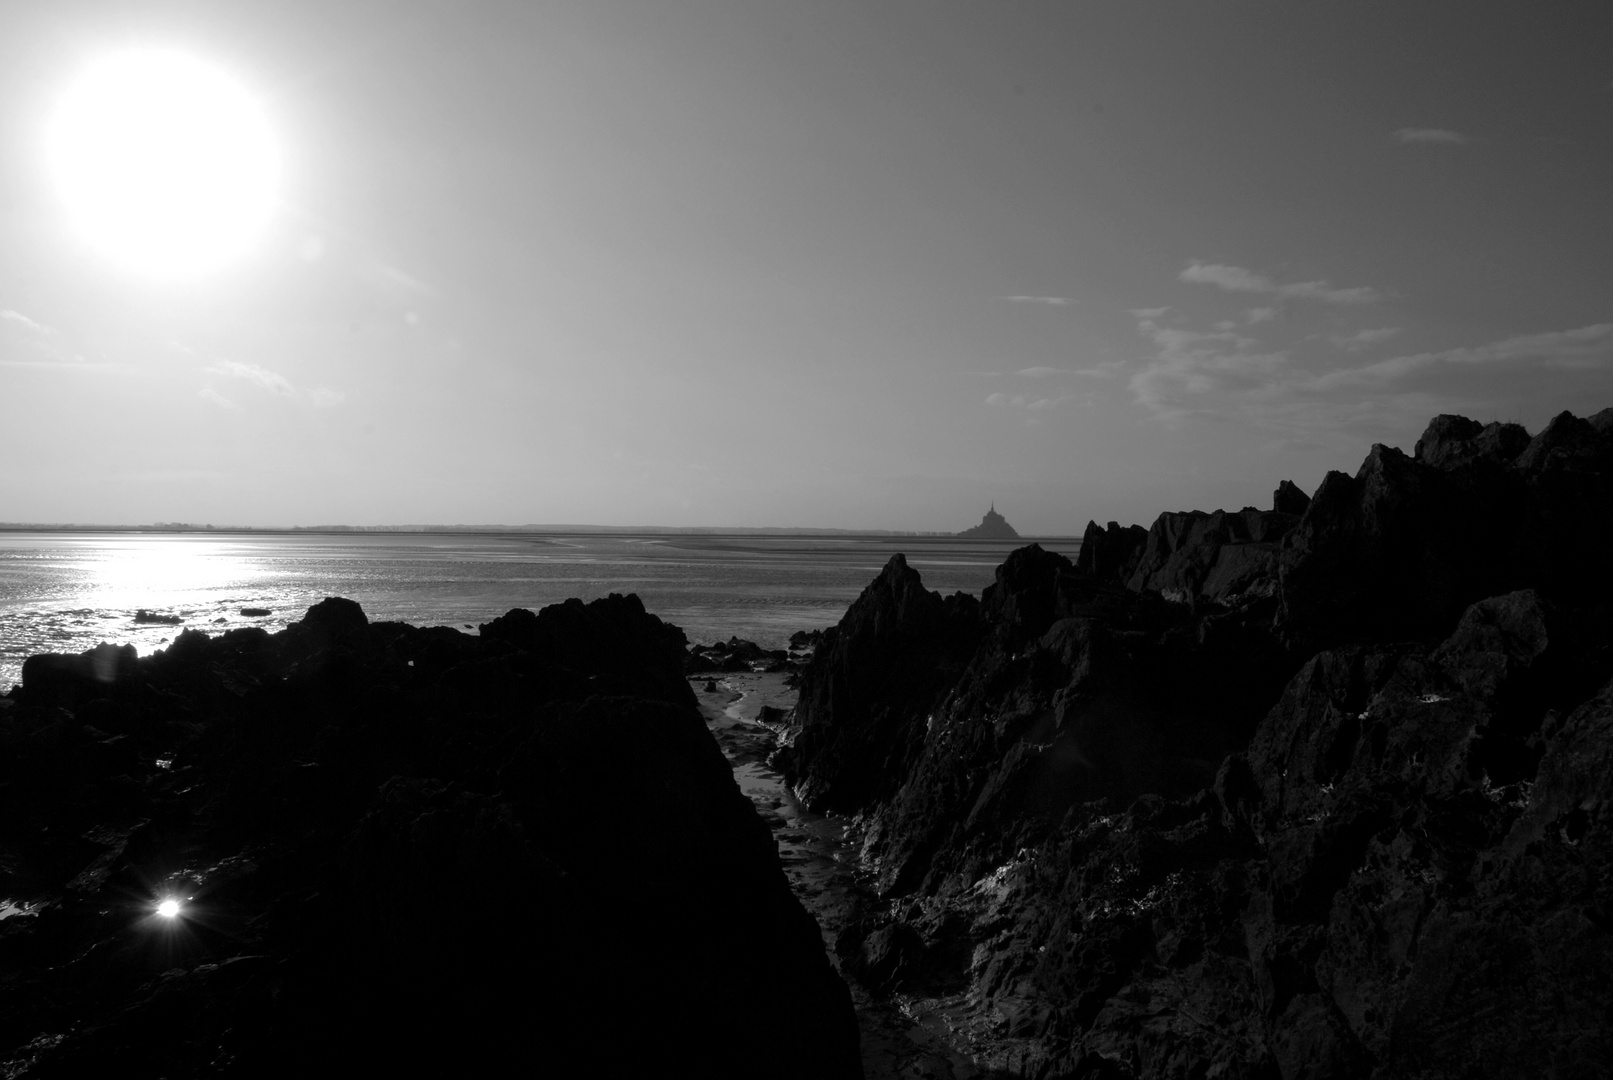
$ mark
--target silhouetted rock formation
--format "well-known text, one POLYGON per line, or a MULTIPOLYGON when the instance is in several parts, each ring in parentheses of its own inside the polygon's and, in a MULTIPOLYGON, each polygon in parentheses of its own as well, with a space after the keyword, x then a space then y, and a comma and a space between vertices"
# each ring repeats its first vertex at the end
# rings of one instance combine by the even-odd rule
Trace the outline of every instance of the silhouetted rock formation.
POLYGON ((647 614, 635 596, 510 612, 481 627, 481 636, 367 620, 356 602, 326 599, 286 631, 183 632, 166 651, 138 661, 130 648, 28 659, 21 688, 0 712, 0 825, 7 896, 49 901, 40 914, 0 920, 0 1056, 17 1076, 275 1075, 309 1069, 334 1075, 790 1076, 860 1077, 857 1028, 848 992, 829 964, 817 926, 790 893, 770 833, 738 788, 685 683, 683 633, 647 614), (193 897, 178 923, 151 913, 157 898, 193 897))
POLYGON ((859 814, 863 847, 884 899, 839 935, 843 967, 875 993, 967 994, 968 1010, 948 1013, 987 1065, 1036 1077, 1233 1077, 1598 1075, 1613 1061, 1613 814, 1613 439, 1613 409, 1584 420, 1563 413, 1532 439, 1514 426, 1436 417, 1411 457, 1377 445, 1354 477, 1331 472, 1311 501, 1285 481, 1268 511, 1164 514, 1145 532, 1090 524, 1076 564, 1032 546, 1013 552, 978 605, 925 592, 916 573, 893 559, 804 671, 792 745, 779 755, 808 800, 859 814))
POLYGON ((1020 539, 1019 535, 1001 514, 996 512, 993 504, 978 525, 962 531, 956 535, 961 538, 974 539, 1020 539))
POLYGON ((887 796, 909 764, 922 739, 924 704, 951 686, 974 649, 979 632, 979 602, 961 592, 946 600, 922 588, 919 575, 896 554, 853 604, 838 626, 827 630, 807 669, 817 676, 803 687, 796 711, 800 726, 793 745, 780 759, 781 768, 807 801, 819 809, 847 809, 887 796), (811 772, 797 772, 794 761, 812 762, 811 772))
POLYGON ((1273 494, 1273 510, 1280 513, 1298 516, 1303 514, 1311 502, 1310 496, 1305 493, 1290 480, 1283 480, 1273 494))

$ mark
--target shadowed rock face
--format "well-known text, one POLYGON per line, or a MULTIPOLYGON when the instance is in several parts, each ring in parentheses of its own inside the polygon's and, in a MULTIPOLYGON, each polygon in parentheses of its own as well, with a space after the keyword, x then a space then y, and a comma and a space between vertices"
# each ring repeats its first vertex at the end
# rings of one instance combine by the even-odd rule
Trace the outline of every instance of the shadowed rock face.
MULTIPOLYGON (((1151 530, 1091 527, 1076 565, 1033 547, 1014 552, 981 602, 972 654, 933 665, 923 650, 886 654, 884 685, 922 686, 906 708, 894 692, 878 698, 884 727, 905 740, 895 755, 865 726, 859 757, 885 760, 893 772, 846 806, 862 813, 864 850, 888 902, 840 936, 843 965, 876 992, 969 996, 961 1027, 986 1063, 1040 1077, 1597 1076, 1613 1068, 1612 818, 1613 744, 1613 410, 1582 420, 1564 413, 1533 438, 1514 426, 1436 417, 1412 457, 1376 446, 1355 476, 1331 473, 1310 501, 1280 486, 1271 511, 1164 514, 1151 530)), ((794 774, 819 790, 835 790, 840 759, 815 755, 867 701, 824 694, 828 669, 807 669, 794 774)), ((869 591, 855 609, 864 644, 836 661, 854 669, 894 623, 887 592, 869 591)))
POLYGON ((898 553, 851 606, 839 625, 826 632, 810 663, 797 708, 793 744, 780 754, 777 764, 808 804, 819 810, 849 809, 886 797, 908 767, 922 737, 927 704, 951 685, 979 637, 979 602, 961 592, 946 600, 923 588, 919 576, 898 553))
POLYGON ((474 635, 367 620, 356 602, 326 599, 285 632, 182 633, 168 650, 142 660, 107 646, 83 656, 30 659, 20 693, 0 714, 0 829, 7 896, 52 901, 38 916, 0 920, 0 1055, 25 1076, 279 1074, 315 1061, 333 1074, 426 1076, 532 1074, 859 1077, 858 1034, 848 992, 828 962, 817 927, 791 894, 769 833, 735 783, 683 680, 684 635, 645 612, 635 596, 507 613, 474 635), (152 906, 168 893, 194 898, 181 922, 162 925, 152 906))
POLYGON ((1482 597, 1533 585, 1558 594, 1607 595, 1613 588, 1613 560, 1606 559, 1607 539, 1613 532, 1613 410, 1606 410, 1587 421, 1563 412, 1530 441, 1517 425, 1479 426, 1460 417, 1437 417, 1419 442, 1418 459, 1376 445, 1354 477, 1329 472, 1298 526, 1283 545, 1280 577, 1285 627, 1302 653, 1344 641, 1435 636, 1453 624, 1466 605, 1482 597))

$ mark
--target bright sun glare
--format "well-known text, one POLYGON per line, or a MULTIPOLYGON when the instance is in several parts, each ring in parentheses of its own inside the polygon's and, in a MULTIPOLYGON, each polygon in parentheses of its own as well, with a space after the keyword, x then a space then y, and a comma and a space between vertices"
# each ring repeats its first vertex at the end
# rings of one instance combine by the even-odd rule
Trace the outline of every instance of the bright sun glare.
POLYGON ((157 914, 169 918, 177 917, 181 909, 179 901, 172 899, 166 899, 159 904, 156 909, 157 914))
POLYGON ((157 275, 184 274, 214 268, 245 252, 263 230, 272 208, 278 170, 276 147, 264 110, 243 87, 217 68, 181 53, 165 50, 137 50, 108 56, 91 65, 69 88, 49 127, 49 156, 54 180, 80 233, 95 247, 131 269, 157 275))

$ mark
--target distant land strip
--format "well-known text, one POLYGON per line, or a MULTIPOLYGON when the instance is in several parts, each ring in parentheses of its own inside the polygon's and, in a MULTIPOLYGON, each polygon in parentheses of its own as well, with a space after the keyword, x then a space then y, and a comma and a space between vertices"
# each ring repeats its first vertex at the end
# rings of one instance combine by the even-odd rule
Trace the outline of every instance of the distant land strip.
MULTIPOLYGON (((0 522, 0 532, 169 533, 256 533, 271 534, 424 533, 469 534, 503 533, 514 534, 685 535, 734 536, 873 536, 888 537, 959 538, 956 532, 836 528, 712 526, 708 527, 620 526, 576 524, 485 525, 390 525, 368 526, 340 525, 292 526, 248 526, 158 522, 147 525, 60 523, 20 523, 0 522)), ((1061 539, 1065 537, 1052 535, 1044 537, 1023 537, 1026 543, 1039 539, 1061 539)))

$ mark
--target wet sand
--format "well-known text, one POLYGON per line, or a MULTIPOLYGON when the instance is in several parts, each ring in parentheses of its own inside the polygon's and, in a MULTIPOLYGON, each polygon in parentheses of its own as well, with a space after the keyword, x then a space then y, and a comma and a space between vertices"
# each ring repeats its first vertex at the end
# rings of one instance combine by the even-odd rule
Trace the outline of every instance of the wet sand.
MULTIPOLYGON (((716 689, 707 692, 708 676, 690 679, 706 721, 734 769, 734 777, 773 832, 785 873, 802 904, 817 920, 832 962, 839 963, 832 949, 836 934, 859 913, 881 905, 871 887, 871 877, 858 866, 856 842, 849 819, 814 814, 803 807, 765 760, 778 743, 777 724, 765 722, 764 707, 786 713, 795 704, 796 692, 784 684, 783 674, 735 673, 710 677, 716 689)), ((952 1014, 961 1014, 962 1000, 908 998, 903 995, 876 1002, 853 981, 850 986, 860 1022, 866 1080, 979 1080, 1008 1074, 983 1068, 957 1049, 968 1038, 954 1022, 952 1014)))

